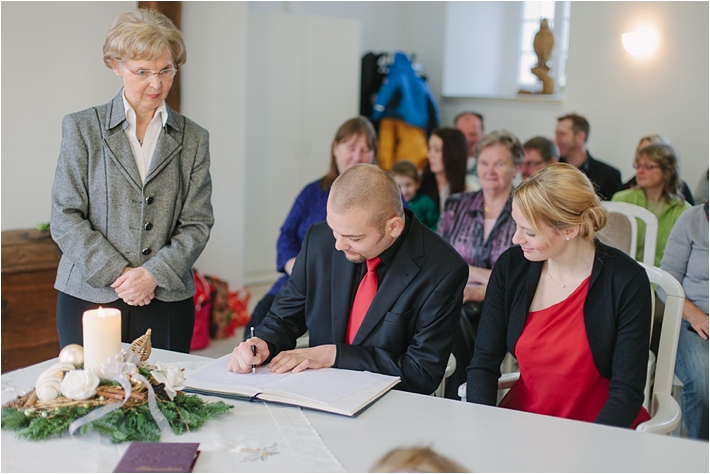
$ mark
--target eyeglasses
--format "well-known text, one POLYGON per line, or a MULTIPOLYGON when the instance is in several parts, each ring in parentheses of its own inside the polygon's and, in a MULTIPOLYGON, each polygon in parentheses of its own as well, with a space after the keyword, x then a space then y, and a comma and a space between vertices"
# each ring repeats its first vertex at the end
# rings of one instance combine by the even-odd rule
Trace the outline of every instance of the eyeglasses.
POLYGON ((160 81, 173 79, 176 74, 178 70, 174 68, 167 68, 162 70, 158 72, 154 72, 147 70, 143 69, 139 69, 136 71, 134 71, 127 66, 124 62, 120 62, 124 67, 136 76, 139 80, 144 81, 149 81, 153 75, 157 75, 160 81))
POLYGON ((660 166, 659 165, 651 164, 643 164, 633 163, 633 168, 638 170, 639 169, 646 171, 652 171, 653 169, 660 168, 660 166))
POLYGON ((538 161, 532 162, 534 161, 529 161, 527 162, 523 161, 522 166, 525 167, 538 167, 544 164, 546 162, 542 161, 538 161))

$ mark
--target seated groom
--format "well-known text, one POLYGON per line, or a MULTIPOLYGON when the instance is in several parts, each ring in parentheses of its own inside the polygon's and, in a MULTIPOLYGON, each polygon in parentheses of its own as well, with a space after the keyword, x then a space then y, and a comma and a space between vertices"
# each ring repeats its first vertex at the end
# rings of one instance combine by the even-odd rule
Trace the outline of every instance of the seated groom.
POLYGON ((368 371, 401 377, 398 389, 425 394, 431 394, 442 380, 457 326, 469 269, 455 250, 416 219, 410 210, 403 210, 400 190, 390 175, 375 165, 360 164, 350 168, 334 181, 328 200, 326 222, 315 224, 309 229, 288 281, 278 294, 266 318, 256 329, 256 337, 248 339, 235 348, 229 363, 229 371, 247 373, 253 365, 270 361, 269 368, 276 373, 328 367, 368 371), (295 340, 309 330, 309 348, 295 349, 295 340), (252 345, 256 346, 256 355, 252 355, 252 345))

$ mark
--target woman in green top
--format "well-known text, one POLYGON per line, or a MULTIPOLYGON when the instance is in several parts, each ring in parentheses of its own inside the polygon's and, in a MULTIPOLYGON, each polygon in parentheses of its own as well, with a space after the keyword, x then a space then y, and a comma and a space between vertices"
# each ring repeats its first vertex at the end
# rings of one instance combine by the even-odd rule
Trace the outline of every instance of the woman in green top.
MULTIPOLYGON (((677 158, 672 146, 665 144, 652 144, 638 149, 633 167, 637 170, 637 188, 616 192, 610 200, 620 202, 626 202, 640 206, 652 212, 658 219, 658 231, 654 265, 659 266, 671 230, 676 220, 683 212, 691 207, 680 195, 679 187, 680 181, 677 158)), ((645 230, 645 225, 639 220, 637 243, 637 260, 642 261, 645 230)))

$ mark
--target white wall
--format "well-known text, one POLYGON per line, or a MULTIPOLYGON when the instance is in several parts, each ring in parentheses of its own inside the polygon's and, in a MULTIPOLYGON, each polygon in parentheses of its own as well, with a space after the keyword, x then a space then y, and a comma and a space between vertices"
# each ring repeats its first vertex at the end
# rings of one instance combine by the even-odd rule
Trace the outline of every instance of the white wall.
POLYGON ((228 280, 232 288, 244 285, 244 255, 245 209, 247 205, 245 163, 247 28, 247 11, 245 2, 183 2, 182 15, 182 29, 188 52, 188 61, 182 69, 181 109, 184 114, 207 129, 210 134, 211 173, 213 188, 212 202, 214 207, 215 223, 207 246, 194 266, 201 272, 228 280))
MULTIPOLYGON (((480 99, 444 99, 440 98, 446 2, 184 2, 183 28, 188 46, 188 60, 183 73, 183 112, 210 130, 216 223, 209 245, 197 265, 201 270, 227 278, 232 286, 244 283, 244 211, 253 197, 244 195, 244 166, 245 118, 246 10, 260 9, 357 19, 361 24, 361 50, 416 52, 418 61, 424 64, 431 88, 439 97, 444 122, 449 125, 458 111, 476 108, 486 116, 486 129, 507 127, 524 140, 535 134, 553 135, 557 115, 573 110, 586 115, 591 123, 590 152, 618 166, 626 179, 632 176, 631 159, 639 136, 656 131, 668 136, 681 155, 683 175, 692 188, 708 166, 708 56, 708 2, 573 2, 567 91, 562 102, 480 99), (661 48, 655 59, 645 62, 632 59, 621 48, 620 34, 645 17, 656 21, 661 33, 661 48)), ((29 227, 49 220, 49 194, 59 147, 62 115, 110 100, 121 85, 101 61, 101 47, 110 22, 117 14, 135 6, 135 2, 2 2, 2 128, 1 132, 2 174, 2 230, 29 227)), ((291 203, 295 196, 283 194, 282 201, 291 203)))
POLYGON ((249 93, 246 104, 246 158, 245 171, 249 178, 244 185, 249 204, 245 211, 245 227, 251 230, 244 235, 244 275, 247 282, 270 282, 276 279, 276 243, 281 225, 292 206, 294 198, 305 185, 324 175, 328 171, 331 143, 338 126, 346 120, 358 114, 360 81, 360 22, 355 20, 269 11, 249 11, 247 86, 249 93))
POLYGON ((2 117, 1 144, 2 167, 1 184, 2 230, 33 227, 38 223, 49 222, 50 212, 50 192, 61 140, 61 123, 63 115, 110 101, 122 86, 120 80, 102 62, 103 42, 112 19, 120 13, 135 6, 135 2, 2 2, 1 7, 2 117))
MULTIPOLYGON (((708 168, 709 95, 708 2, 572 2, 571 13, 569 60, 567 66, 567 89, 562 101, 540 101, 533 98, 519 99, 445 98, 441 97, 444 48, 446 2, 406 2, 249 2, 249 9, 260 8, 359 19, 362 25, 362 52, 403 50, 416 53, 416 60, 423 64, 431 88, 438 98, 444 125, 451 125, 457 112, 473 109, 485 114, 486 129, 508 128, 523 141, 535 135, 554 136, 557 116, 573 111, 584 115, 590 120, 591 130, 588 146, 592 154, 618 167, 625 181, 633 176, 632 159, 639 137, 657 131, 670 139, 680 156, 682 177, 694 188, 699 178, 708 168), (643 20, 655 22, 661 35, 661 45, 657 55, 647 62, 634 59, 623 50, 619 36, 643 20)), ((483 43, 471 47, 486 49, 487 45, 483 43)))
MULTIPOLYGON (((442 119, 448 126, 459 111, 471 109, 484 113, 486 129, 508 128, 524 140, 536 135, 554 136, 557 116, 574 111, 584 115, 590 120, 591 128, 588 146, 592 154, 618 167, 625 181, 633 176, 632 159, 639 138, 647 133, 658 132, 668 137, 680 155, 682 176, 693 189, 708 166, 709 97, 708 92, 708 2, 572 2, 567 87, 562 101, 483 99, 441 99, 442 119), (620 39, 621 33, 631 30, 636 23, 644 20, 654 22, 661 36, 661 45, 657 54, 649 60, 636 60, 624 51, 620 39)), ((436 54, 422 55, 418 58, 431 70, 441 69, 441 62, 436 54)), ((442 3, 437 14, 444 18, 446 8, 442 3)), ((436 13, 428 10, 427 17, 432 18, 436 13)), ((437 43, 440 34, 430 36, 437 43)))
MULTIPOLYGON (((33 227, 37 222, 49 222, 50 191, 61 140, 61 120, 65 114, 108 102, 120 90, 121 82, 102 62, 102 47, 108 27, 115 16, 136 6, 136 2, 2 2, 2 230, 33 227)), ((215 222, 209 243, 195 266, 201 271, 227 279, 233 287, 243 284, 244 186, 244 162, 246 31, 246 4, 242 2, 184 2, 183 7, 183 30, 188 52, 188 61, 182 69, 182 113, 210 131, 211 163, 215 222)))

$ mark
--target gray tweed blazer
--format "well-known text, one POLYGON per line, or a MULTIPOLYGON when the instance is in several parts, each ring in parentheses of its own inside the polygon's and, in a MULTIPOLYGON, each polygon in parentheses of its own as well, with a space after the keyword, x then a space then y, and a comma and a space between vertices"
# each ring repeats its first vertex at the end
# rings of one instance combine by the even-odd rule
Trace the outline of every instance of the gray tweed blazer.
POLYGON ((115 290, 110 286, 126 266, 144 266, 156 280, 155 298, 162 301, 179 301, 193 296, 195 291, 191 268, 207 243, 213 222, 208 131, 168 107, 168 119, 160 134, 150 166, 142 183, 125 130, 127 125, 121 91, 110 103, 65 116, 62 125, 62 142, 52 189, 50 227, 53 238, 63 253, 58 270, 54 288, 72 296, 96 303, 106 303, 118 299, 115 290))

